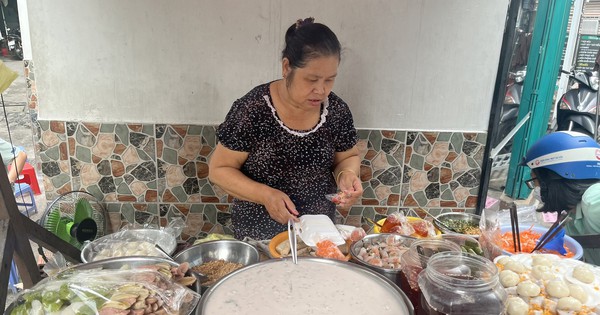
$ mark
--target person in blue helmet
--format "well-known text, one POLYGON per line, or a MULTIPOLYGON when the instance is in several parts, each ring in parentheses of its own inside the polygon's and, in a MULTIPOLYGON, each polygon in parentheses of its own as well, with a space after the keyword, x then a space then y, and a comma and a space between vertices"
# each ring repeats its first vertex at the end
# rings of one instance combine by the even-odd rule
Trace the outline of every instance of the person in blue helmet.
MULTIPOLYGON (((538 211, 551 212, 566 210, 573 220, 565 226, 566 234, 571 236, 596 235, 600 241, 600 145, 590 137, 581 133, 566 131, 562 131, 545 135, 531 146, 521 164, 528 166, 531 170, 531 179, 526 182, 529 188, 539 187, 541 199, 544 204, 538 211)), ((584 261, 600 266, 600 244, 596 248, 584 248, 584 261)))

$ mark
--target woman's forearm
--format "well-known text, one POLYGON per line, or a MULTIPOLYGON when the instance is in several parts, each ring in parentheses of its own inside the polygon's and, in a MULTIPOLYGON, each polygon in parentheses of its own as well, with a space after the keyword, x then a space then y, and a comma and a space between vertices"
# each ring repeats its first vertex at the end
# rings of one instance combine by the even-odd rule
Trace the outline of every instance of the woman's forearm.
POLYGON ((240 199, 260 204, 265 204, 263 196, 268 190, 273 189, 268 186, 255 181, 249 178, 238 169, 234 167, 222 166, 210 170, 209 177, 210 181, 218 186, 234 197, 240 199))
POLYGON ((336 157, 334 162, 335 164, 333 172, 334 177, 337 183, 339 182, 339 178, 345 174, 342 173, 348 172, 353 174, 360 178, 360 165, 361 161, 356 146, 351 149, 345 152, 340 153, 336 154, 336 157))

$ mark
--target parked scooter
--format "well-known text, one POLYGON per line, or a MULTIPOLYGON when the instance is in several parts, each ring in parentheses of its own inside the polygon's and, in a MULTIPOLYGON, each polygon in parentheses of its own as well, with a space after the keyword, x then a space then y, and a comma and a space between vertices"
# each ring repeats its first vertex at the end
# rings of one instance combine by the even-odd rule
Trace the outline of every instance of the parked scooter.
POLYGON ((21 38, 20 29, 18 28, 15 29, 7 28, 8 34, 3 41, 3 45, 7 48, 9 55, 14 57, 20 60, 23 60, 23 52, 21 38))
MULTIPOLYGON (((502 106, 498 132, 492 144, 492 147, 496 147, 510 132, 516 126, 523 88, 523 84, 526 73, 526 66, 522 69, 514 72, 509 72, 508 81, 505 94, 504 102, 502 106)), ((512 148, 512 139, 507 142, 507 144, 498 152, 502 154, 510 152, 512 148)))
POLYGON ((592 137, 597 136, 598 116, 597 106, 599 81, 598 72, 594 71, 583 71, 577 72, 573 70, 570 72, 560 71, 569 75, 569 80, 577 85, 565 93, 557 103, 556 109, 557 113, 556 130, 562 130, 575 131, 587 134, 592 137))

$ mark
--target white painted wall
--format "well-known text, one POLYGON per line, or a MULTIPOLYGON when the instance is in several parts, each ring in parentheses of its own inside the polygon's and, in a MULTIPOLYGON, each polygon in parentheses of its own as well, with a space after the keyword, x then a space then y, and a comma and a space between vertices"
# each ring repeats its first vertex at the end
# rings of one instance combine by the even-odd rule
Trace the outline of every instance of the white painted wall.
POLYGON ((508 0, 255 0, 251 1, 233 0, 114 0, 92 1, 70 0, 28 0, 29 23, 39 102, 39 119, 102 122, 219 124, 233 102, 256 85, 281 77, 280 56, 285 29, 297 19, 312 16, 335 31, 345 49, 334 91, 351 104, 357 128, 424 130, 486 131, 487 126, 508 0))

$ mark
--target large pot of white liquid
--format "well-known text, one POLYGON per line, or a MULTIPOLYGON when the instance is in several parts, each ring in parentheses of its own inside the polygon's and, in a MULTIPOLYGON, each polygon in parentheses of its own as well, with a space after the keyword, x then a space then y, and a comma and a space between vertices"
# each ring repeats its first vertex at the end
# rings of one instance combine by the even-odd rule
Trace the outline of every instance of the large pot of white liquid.
POLYGON ((299 257, 297 266, 291 259, 273 259, 254 264, 231 273, 212 286, 202 297, 195 314, 204 315, 233 314, 239 315, 274 314, 298 315, 303 314, 337 314, 344 315, 353 314, 402 315, 414 315, 414 309, 405 294, 391 281, 369 269, 350 263, 327 259, 304 257, 299 257))

